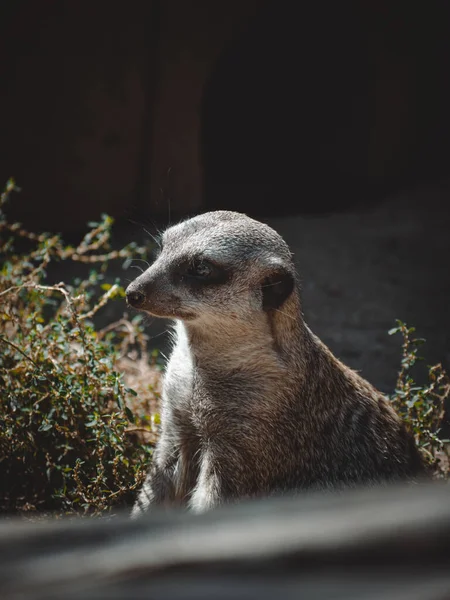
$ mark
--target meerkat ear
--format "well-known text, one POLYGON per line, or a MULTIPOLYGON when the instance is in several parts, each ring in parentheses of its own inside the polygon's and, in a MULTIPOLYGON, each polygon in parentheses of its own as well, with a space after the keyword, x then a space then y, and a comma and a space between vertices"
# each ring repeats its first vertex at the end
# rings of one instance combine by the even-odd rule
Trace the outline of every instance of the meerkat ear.
POLYGON ((280 308, 290 295, 294 288, 294 277, 288 270, 282 267, 278 267, 276 271, 264 279, 261 286, 262 292, 262 302, 263 310, 267 311, 280 308))

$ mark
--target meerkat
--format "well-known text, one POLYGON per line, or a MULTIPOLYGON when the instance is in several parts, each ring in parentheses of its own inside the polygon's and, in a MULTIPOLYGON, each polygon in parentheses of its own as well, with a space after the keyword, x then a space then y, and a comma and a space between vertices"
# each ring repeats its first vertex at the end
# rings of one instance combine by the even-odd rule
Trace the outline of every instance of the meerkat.
POLYGON ((424 472, 424 466, 413 438, 386 398, 358 374, 340 362, 309 328, 303 318, 299 283, 291 252, 282 237, 270 227, 243 214, 226 211, 215 211, 199 215, 169 228, 163 233, 160 254, 149 268, 127 287, 126 296, 129 305, 157 316, 175 320, 174 344, 166 369, 162 391, 161 431, 151 468, 131 513, 134 518, 154 505, 183 506, 197 512, 242 499, 312 489, 328 489, 416 478, 424 472))

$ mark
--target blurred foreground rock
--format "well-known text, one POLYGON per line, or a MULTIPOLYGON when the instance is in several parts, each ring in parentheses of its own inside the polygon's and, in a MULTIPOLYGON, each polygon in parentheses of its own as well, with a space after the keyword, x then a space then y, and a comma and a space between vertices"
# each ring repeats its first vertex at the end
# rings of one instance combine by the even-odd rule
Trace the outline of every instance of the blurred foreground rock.
POLYGON ((450 487, 438 483, 418 486, 349 491, 339 495, 318 495, 250 502, 198 516, 177 512, 157 512, 139 521, 132 521, 125 515, 105 520, 74 520, 32 523, 12 520, 0 523, 0 596, 3 600, 100 599, 121 600, 150 598, 167 600, 284 599, 401 600, 450 599, 450 487))

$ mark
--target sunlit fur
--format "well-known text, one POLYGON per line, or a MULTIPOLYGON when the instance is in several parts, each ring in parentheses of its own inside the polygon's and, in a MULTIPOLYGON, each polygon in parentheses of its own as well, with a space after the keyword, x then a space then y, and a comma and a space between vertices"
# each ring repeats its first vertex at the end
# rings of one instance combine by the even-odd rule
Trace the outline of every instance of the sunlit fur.
POLYGON ((319 488, 328 489, 402 479, 414 479, 422 473, 423 465, 412 438, 385 398, 364 379, 340 362, 306 325, 302 315, 299 285, 290 251, 283 239, 271 228, 239 213, 216 211, 198 216, 171 227, 164 234, 162 251, 154 263, 128 287, 127 292, 130 301, 136 292, 140 294, 140 308, 154 315, 176 319, 173 349, 166 369, 162 399, 162 429, 151 469, 131 514, 135 517, 153 505, 182 506, 201 511, 238 499, 319 488), (179 266, 201 255, 226 269, 228 280, 218 285, 190 285, 179 266), (270 286, 290 281, 294 283, 280 305, 271 307, 270 286))

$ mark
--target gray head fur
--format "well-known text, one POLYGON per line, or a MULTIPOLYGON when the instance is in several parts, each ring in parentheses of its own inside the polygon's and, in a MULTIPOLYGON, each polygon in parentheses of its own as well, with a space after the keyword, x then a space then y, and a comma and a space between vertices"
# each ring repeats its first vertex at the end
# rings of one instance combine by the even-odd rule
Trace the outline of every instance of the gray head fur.
POLYGON ((269 309, 270 297, 274 308, 278 294, 280 306, 294 288, 295 270, 289 248, 281 237, 273 229, 242 214, 225 211, 218 211, 204 214, 180 223, 168 229, 162 237, 162 251, 153 265, 130 285, 127 291, 129 296, 136 292, 142 294, 140 307, 156 316, 200 321, 202 325, 247 319, 259 312, 264 303, 269 309), (210 278, 195 277, 195 267, 206 265, 216 271, 210 278))

